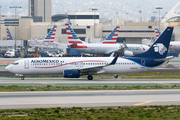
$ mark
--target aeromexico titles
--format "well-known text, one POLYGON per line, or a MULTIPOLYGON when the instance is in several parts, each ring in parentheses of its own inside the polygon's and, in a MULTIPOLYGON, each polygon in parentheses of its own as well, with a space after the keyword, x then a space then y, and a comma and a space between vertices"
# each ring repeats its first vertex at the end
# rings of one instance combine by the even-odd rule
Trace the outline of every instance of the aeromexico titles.
POLYGON ((121 26, 117 26, 105 40, 99 43, 92 43, 90 44, 83 41, 79 39, 75 32, 74 31, 69 24, 65 24, 69 43, 69 47, 77 51, 85 53, 94 54, 111 54, 113 52, 119 52, 119 53, 123 52, 123 55, 126 56, 131 56, 142 53, 148 50, 149 48, 148 46, 140 44, 127 44, 127 48, 122 44, 116 44, 117 39, 120 27, 121 26))
POLYGON ((162 34, 153 44, 146 52, 130 57, 118 57, 118 55, 115 56, 117 57, 69 57, 47 58, 31 58, 23 59, 16 61, 12 64, 6 67, 5 69, 15 74, 16 75, 22 76, 22 79, 24 79, 24 75, 34 74, 62 74, 66 78, 78 78, 82 75, 88 75, 87 79, 92 80, 93 78, 92 74, 93 75, 98 74, 113 74, 130 73, 139 72, 147 69, 148 68, 153 68, 159 66, 170 59, 174 58, 172 57, 167 57, 167 53, 169 48, 169 45, 174 27, 167 27, 165 31, 162 34))

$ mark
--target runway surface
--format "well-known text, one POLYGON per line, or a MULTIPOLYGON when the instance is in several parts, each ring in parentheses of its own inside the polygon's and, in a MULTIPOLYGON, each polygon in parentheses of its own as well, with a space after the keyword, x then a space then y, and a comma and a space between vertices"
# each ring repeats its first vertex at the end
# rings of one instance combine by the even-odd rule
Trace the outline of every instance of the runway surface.
POLYGON ((61 86, 99 86, 106 85, 113 86, 120 85, 118 86, 139 85, 158 85, 167 86, 180 85, 180 80, 178 79, 105 79, 91 80, 93 81, 88 80, 85 78, 74 79, 56 78, 28 78, 24 80, 22 80, 19 78, 12 78, 0 77, 0 86, 18 85, 21 86, 31 86, 29 85, 36 86, 44 86, 48 85, 61 86))
POLYGON ((44 107, 42 108, 57 107, 111 107, 126 106, 130 106, 151 105, 180 105, 180 90, 129 90, 123 91, 125 90, 119 91, 120 90, 115 91, 111 90, 112 91, 55 91, 33 92, 0 92, 0 109, 22 109, 35 108, 39 108, 44 107))

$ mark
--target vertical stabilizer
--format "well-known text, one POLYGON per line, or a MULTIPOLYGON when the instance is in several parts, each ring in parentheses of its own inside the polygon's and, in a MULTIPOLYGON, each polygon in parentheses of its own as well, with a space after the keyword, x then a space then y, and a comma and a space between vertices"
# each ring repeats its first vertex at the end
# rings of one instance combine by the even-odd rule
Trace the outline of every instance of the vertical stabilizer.
POLYGON ((78 44, 82 44, 86 43, 86 44, 88 43, 84 42, 78 38, 78 37, 74 31, 69 24, 65 24, 66 28, 67 35, 69 43, 72 44, 77 43, 78 44))
POLYGON ((56 33, 57 26, 54 26, 50 31, 46 37, 43 41, 44 42, 50 42, 50 43, 54 42, 56 33))
POLYGON ((169 46, 171 39, 174 27, 167 27, 165 30, 160 36, 153 44, 149 49, 149 50, 141 54, 136 55, 133 57, 141 57, 154 58, 158 58, 156 59, 161 58, 166 58, 168 52, 169 46))
POLYGON ((6 28, 7 36, 7 40, 14 40, 8 28, 6 28))
POLYGON ((120 28, 120 26, 116 26, 116 27, 104 41, 102 41, 102 44, 116 44, 118 35, 120 28))

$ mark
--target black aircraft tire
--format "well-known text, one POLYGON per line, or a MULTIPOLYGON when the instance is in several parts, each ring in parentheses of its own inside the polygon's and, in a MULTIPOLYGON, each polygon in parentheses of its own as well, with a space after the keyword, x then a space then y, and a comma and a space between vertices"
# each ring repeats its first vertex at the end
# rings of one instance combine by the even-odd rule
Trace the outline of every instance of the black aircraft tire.
POLYGON ((88 78, 88 80, 93 80, 93 76, 91 75, 89 75, 88 78))
POLYGON ((23 77, 22 75, 21 80, 24 80, 24 76, 23 77))
POLYGON ((114 78, 116 78, 117 80, 118 76, 117 73, 116 75, 115 73, 114 78))

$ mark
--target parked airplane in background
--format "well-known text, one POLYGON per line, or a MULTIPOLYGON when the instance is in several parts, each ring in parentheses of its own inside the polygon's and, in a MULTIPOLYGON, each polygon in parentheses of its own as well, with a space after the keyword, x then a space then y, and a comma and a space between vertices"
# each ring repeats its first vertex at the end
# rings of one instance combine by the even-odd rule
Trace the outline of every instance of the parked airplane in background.
POLYGON ((77 36, 76 34, 70 26, 69 24, 65 24, 69 43, 69 47, 77 51, 90 54, 110 54, 114 52, 123 52, 123 55, 126 56, 131 56, 142 53, 148 50, 149 48, 148 46, 139 44, 127 44, 127 48, 122 44, 114 44, 117 39, 118 34, 119 30, 119 27, 116 27, 112 32, 107 38, 107 39, 102 42, 102 44, 94 43, 96 44, 92 43, 90 44, 80 40, 77 36))
POLYGON ((7 36, 7 40, 14 40, 8 28, 6 28, 7 36))
MULTIPOLYGON (((171 41, 169 47, 170 50, 173 51, 178 51, 179 53, 180 49, 180 41, 171 41)), ((155 28, 156 37, 158 38, 161 34, 161 33, 158 28, 155 28)))
POLYGON ((57 26, 54 26, 50 31, 46 37, 43 41, 44 42, 53 43, 55 39, 56 32, 57 26))
POLYGON ((174 57, 167 57, 167 54, 173 30, 174 27, 167 27, 167 28, 163 33, 146 52, 143 53, 135 56, 129 57, 118 57, 118 55, 116 55, 116 57, 68 57, 56 58, 31 58, 23 59, 16 61, 10 65, 4 68, 10 72, 15 73, 15 75, 21 76, 22 81, 24 79, 24 75, 35 74, 62 74, 66 78, 78 78, 82 75, 88 75, 88 80, 92 80, 94 74, 115 74, 130 73, 139 72, 144 70, 147 68, 151 68, 156 67, 162 64, 166 61, 173 58, 174 57))
MULTIPOLYGON (((56 32, 57 26, 54 26, 49 32, 45 39, 44 38, 43 42, 49 43, 53 43, 55 39, 56 32)), ((8 28, 6 29, 7 35, 7 40, 14 40, 8 28)), ((39 40, 41 41, 43 40, 39 40)))

